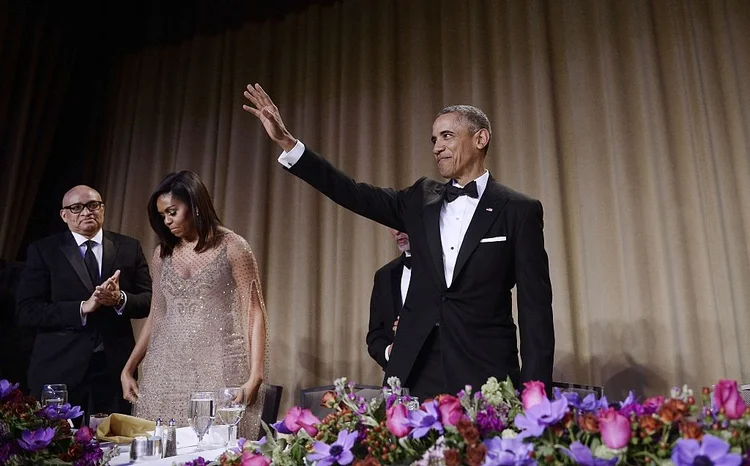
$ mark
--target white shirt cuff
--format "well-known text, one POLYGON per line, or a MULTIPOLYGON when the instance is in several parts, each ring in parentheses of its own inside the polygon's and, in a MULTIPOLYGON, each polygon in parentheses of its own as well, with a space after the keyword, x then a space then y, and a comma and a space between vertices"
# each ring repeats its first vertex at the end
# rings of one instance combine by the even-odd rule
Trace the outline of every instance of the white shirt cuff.
POLYGON ((391 345, 390 345, 386 347, 385 352, 385 357, 386 361, 389 361, 389 354, 390 356, 389 348, 391 348, 391 345))
POLYGON ((122 315, 125 307, 127 303, 127 295, 125 292, 121 291, 120 290, 121 296, 124 298, 122 306, 118 307, 114 307, 115 312, 119 315, 122 315))
POLYGON ((82 309, 84 302, 85 301, 81 301, 79 308, 79 312, 82 326, 86 326, 87 320, 87 315, 84 314, 82 310, 82 309))
POLYGON ((301 141, 297 140, 297 142, 293 148, 289 152, 285 151, 282 152, 278 159, 278 162, 287 168, 291 168, 301 157, 305 150, 305 145, 301 141))

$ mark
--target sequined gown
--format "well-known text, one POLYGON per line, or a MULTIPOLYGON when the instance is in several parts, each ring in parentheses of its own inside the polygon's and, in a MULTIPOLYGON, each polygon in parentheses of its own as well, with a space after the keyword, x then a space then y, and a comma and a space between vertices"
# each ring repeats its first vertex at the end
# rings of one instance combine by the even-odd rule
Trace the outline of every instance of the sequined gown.
MULTIPOLYGON (((188 400, 191 391, 215 391, 228 386, 241 386, 249 379, 251 370, 250 347, 255 318, 262 313, 265 318, 265 310, 256 260, 246 241, 238 234, 225 230, 217 246, 200 253, 194 251, 195 243, 180 243, 164 261, 155 250, 151 269, 153 274, 152 327, 148 348, 142 364, 142 377, 139 383, 140 397, 134 408, 134 416, 154 420, 160 417, 165 421, 173 417, 179 426, 188 426, 187 413, 188 400)), ((265 390, 261 388, 255 403, 247 408, 239 426, 238 436, 255 439, 258 432, 265 390)), ((268 373, 268 352, 267 341, 264 350, 264 374, 268 373)))

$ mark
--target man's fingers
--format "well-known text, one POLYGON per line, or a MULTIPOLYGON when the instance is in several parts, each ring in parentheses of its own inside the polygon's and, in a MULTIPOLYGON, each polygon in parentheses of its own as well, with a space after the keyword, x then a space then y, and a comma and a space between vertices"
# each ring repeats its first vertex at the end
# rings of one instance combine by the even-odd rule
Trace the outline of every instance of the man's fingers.
POLYGON ((254 115, 259 118, 261 117, 261 112, 256 109, 252 107, 247 105, 243 105, 242 108, 246 111, 253 114, 254 115))
POLYGON ((257 97, 252 94, 251 92, 246 91, 245 90, 244 95, 256 108, 260 108, 262 106, 259 101, 257 97))
POLYGON ((118 283, 119 284, 120 271, 119 269, 115 271, 115 272, 109 280, 110 280, 114 283, 118 283))

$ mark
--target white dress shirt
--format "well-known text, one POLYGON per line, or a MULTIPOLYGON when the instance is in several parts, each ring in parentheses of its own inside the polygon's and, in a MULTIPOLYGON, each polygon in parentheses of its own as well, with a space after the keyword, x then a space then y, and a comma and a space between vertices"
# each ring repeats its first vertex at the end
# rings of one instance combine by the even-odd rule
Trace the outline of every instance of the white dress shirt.
MULTIPOLYGON (((400 285, 401 297, 401 301, 403 307, 405 301, 408 291, 410 282, 411 274, 411 269, 404 265, 402 268, 402 275, 400 285)), ((412 257, 409 251, 405 251, 405 257, 412 257)))
MULTIPOLYGON (((443 256, 444 275, 447 287, 451 286, 455 266, 458 254, 466 232, 489 180, 489 173, 486 169, 483 174, 476 179, 478 197, 476 199, 468 196, 460 196, 452 202, 443 201, 441 209, 439 225, 443 256)), ((289 152, 283 151, 277 161, 287 168, 291 168, 303 155, 305 148, 304 144, 298 140, 296 144, 289 152)), ((453 186, 463 187, 454 181, 453 186)))
MULTIPOLYGON (((100 229, 95 236, 90 239, 93 244, 91 245, 91 249, 96 259, 100 276, 102 272, 103 244, 103 230, 100 229)), ((86 243, 89 239, 75 232, 71 232, 78 246, 82 258, 84 257, 87 249, 86 243)), ((123 298, 123 302, 122 306, 114 308, 117 314, 122 315, 125 306, 127 302, 127 294, 121 291, 121 295, 123 298)), ((83 315, 82 308, 84 301, 82 301, 79 309, 82 325, 85 326, 87 322, 87 315, 83 315)))

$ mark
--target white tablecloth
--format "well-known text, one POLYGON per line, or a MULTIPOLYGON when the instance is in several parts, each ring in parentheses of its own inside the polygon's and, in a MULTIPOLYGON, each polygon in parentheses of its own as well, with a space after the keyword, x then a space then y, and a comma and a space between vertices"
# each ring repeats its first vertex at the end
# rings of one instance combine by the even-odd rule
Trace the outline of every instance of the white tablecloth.
POLYGON ((190 427, 177 428, 177 456, 156 460, 139 460, 135 462, 130 462, 129 451, 129 445, 120 445, 120 454, 110 462, 110 466, 137 464, 141 464, 151 466, 169 466, 192 460, 202 456, 207 460, 214 460, 226 450, 226 447, 220 445, 226 438, 226 426, 217 426, 212 429, 211 433, 204 438, 205 450, 200 452, 196 451, 197 441, 197 437, 194 432, 190 427), (223 427, 224 431, 220 431, 223 427))

